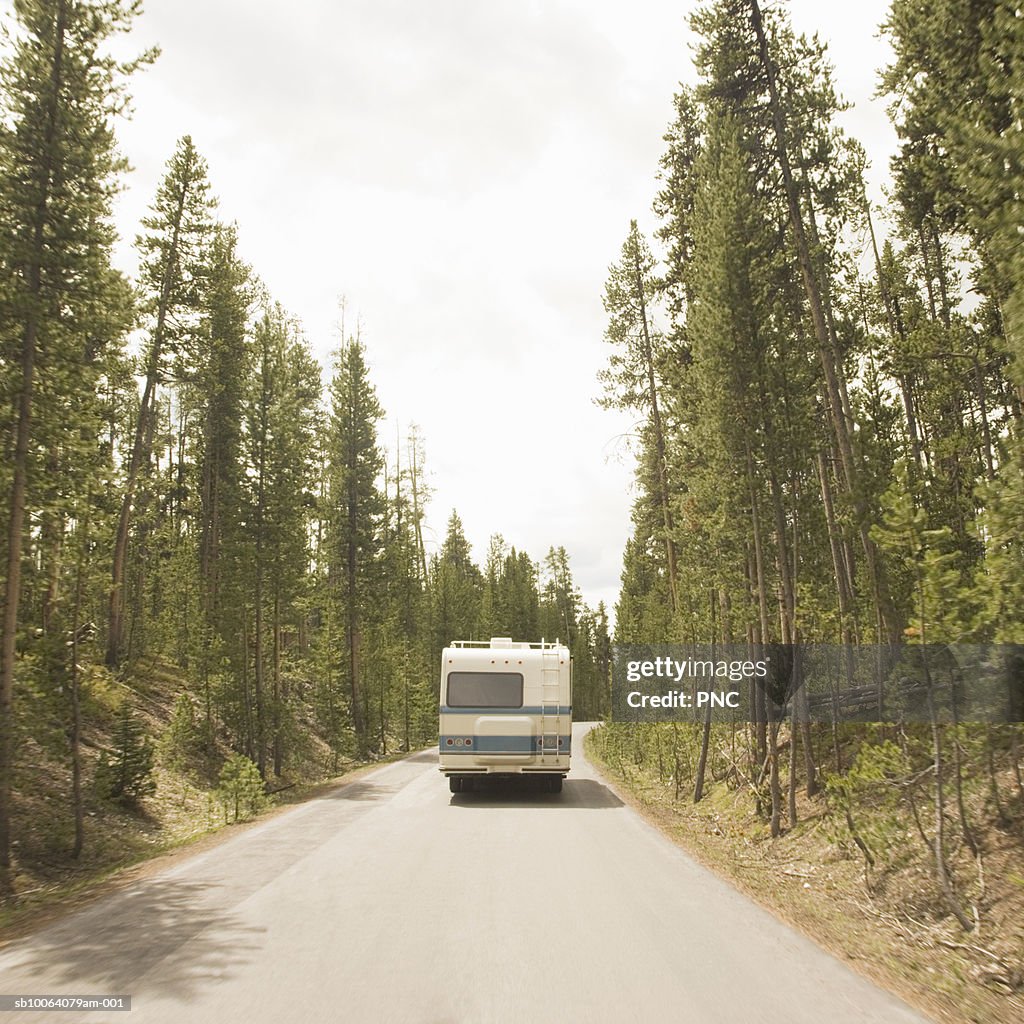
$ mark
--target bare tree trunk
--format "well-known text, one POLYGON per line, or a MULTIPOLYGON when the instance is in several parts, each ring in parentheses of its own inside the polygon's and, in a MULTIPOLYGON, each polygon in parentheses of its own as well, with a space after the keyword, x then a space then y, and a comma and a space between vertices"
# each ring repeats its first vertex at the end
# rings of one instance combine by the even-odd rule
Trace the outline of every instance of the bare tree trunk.
MULTIPOLYGON (((753 763, 751 765, 751 779, 757 780, 761 764, 765 762, 767 747, 766 722, 764 689, 755 678, 751 678, 752 736, 753 763)), ((747 550, 747 570, 751 597, 758 600, 758 587, 756 567, 756 555, 747 550)), ((748 644, 755 647, 763 641, 759 625, 751 624, 748 628, 748 644)), ((759 795, 755 796, 759 816, 762 812, 759 795)))
POLYGON ((934 290, 934 278, 929 257, 928 249, 923 224, 918 224, 918 244, 924 270, 924 277, 928 298, 930 316, 933 321, 938 322, 939 318, 934 290))
POLYGON ((672 721, 672 749, 673 759, 674 801, 678 801, 679 797, 680 789, 682 767, 679 751, 678 728, 678 722, 672 721))
MULTIPOLYGON (((882 267, 871 215, 870 205, 865 196, 865 208, 876 269, 876 276, 886 314, 890 337, 906 346, 906 338, 898 303, 893 298, 889 290, 882 267)), ((911 379, 907 373, 901 372, 897 376, 904 408, 907 429, 915 471, 919 472, 923 469, 921 445, 914 406, 911 379)))
MULTIPOLYGON (((780 622, 782 643, 791 645, 795 644, 795 609, 796 601, 781 489, 774 467, 769 469, 769 488, 775 525, 777 556, 781 588, 780 593, 780 622)), ((794 690, 791 701, 788 794, 788 811, 791 828, 797 823, 796 793, 797 761, 797 694, 794 690)), ((777 775, 778 769, 776 756, 773 768, 777 775)), ((766 424, 766 432, 770 432, 766 424)))
MULTIPOLYGON (((701 742, 694 788, 693 802, 698 803, 702 800, 704 787, 705 777, 711 730, 711 709, 709 704, 705 709, 705 713, 701 729, 701 742)), ((712 634, 713 643, 715 634, 715 606, 716 596, 713 591, 710 604, 711 610, 712 634)), ((714 660, 714 646, 712 646, 712 660, 714 660)))
POLYGON ((956 705, 956 696, 954 692, 951 701, 953 712, 953 740, 954 780, 957 805, 961 826, 961 833, 973 856, 977 860, 980 855, 979 847, 969 822, 964 799, 962 757, 960 745, 960 728, 956 705))
MULTIPOLYGON (((47 582, 41 613, 41 626, 44 632, 49 632, 51 628, 52 618, 60 600, 60 587, 62 563, 62 552, 64 536, 64 522, 61 510, 54 508, 45 510, 40 535, 40 557, 46 564, 45 574, 47 582)), ((47 472, 51 479, 58 479, 62 469, 58 451, 54 445, 50 451, 47 464, 47 472)))
MULTIPOLYGON (((755 485, 752 455, 748 446, 746 450, 746 464, 748 484, 751 500, 751 510, 754 541, 757 594, 760 619, 761 642, 767 644, 770 631, 764 557, 762 548, 759 506, 755 485)), ((780 834, 780 816, 781 794, 779 783, 777 737, 778 730, 771 697, 765 693, 763 687, 759 687, 765 713, 767 751, 770 769, 771 823, 771 833, 774 838, 780 834)))
POLYGON ((990 794, 997 813, 997 819, 1000 827, 1007 828, 1011 823, 1002 802, 997 779, 994 753, 995 743, 992 726, 986 723, 985 732, 985 746, 987 765, 987 770, 990 794))
POLYGON ((408 642, 406 643, 404 651, 403 664, 403 724, 404 732, 403 751, 408 752, 411 748, 411 724, 409 692, 408 642))
POLYGON ((939 287, 940 299, 940 313, 941 321, 947 329, 951 326, 951 308, 948 293, 947 276, 941 242, 933 218, 929 216, 929 238, 934 248, 936 276, 939 287))
POLYGON ((769 772, 771 803, 770 828, 772 837, 778 837, 781 833, 781 807, 782 801, 779 770, 778 743, 779 724, 776 720, 773 702, 769 698, 766 702, 768 722, 769 761, 769 772))
POLYGON ((264 688, 263 613, 263 595, 262 576, 259 553, 257 551, 257 560, 258 566, 255 584, 254 603, 254 693, 255 731, 254 740, 257 766, 263 778, 266 774, 265 731, 264 712, 264 688))
POLYGON ((253 719, 253 707, 249 684, 249 658, 248 607, 244 607, 242 611, 242 683, 244 722, 246 732, 245 739, 246 754, 255 762, 255 751, 253 719))
POLYGON ((348 544, 347 589, 348 604, 347 613, 347 629, 350 693, 352 721, 360 756, 365 756, 368 751, 365 718, 363 712, 360 673, 360 656, 361 636, 356 605, 355 564, 355 545, 352 541, 348 544))
POLYGON ((797 784, 797 766, 798 762, 797 749, 797 723, 796 696, 794 692, 794 698, 791 710, 790 729, 790 744, 788 769, 789 773, 787 792, 787 798, 790 827, 794 827, 798 820, 796 800, 797 784))
POLYGON ((1024 799, 1024 776, 1021 769, 1021 758, 1018 733, 1018 725, 1012 722, 1009 727, 1010 741, 1010 751, 1012 764, 1019 798, 1024 799))
POLYGON ((71 855, 76 861, 81 854, 84 844, 84 810, 81 781, 81 725, 80 676, 78 658, 78 648, 80 639, 82 596, 85 554, 89 538, 91 493, 87 493, 85 500, 85 513, 80 519, 78 528, 81 533, 78 539, 74 606, 71 626, 70 675, 69 693, 71 709, 71 719, 69 731, 72 777, 72 803, 75 827, 75 837, 71 855))
POLYGON ((273 621, 273 693, 274 710, 273 715, 273 769, 275 776, 281 776, 283 763, 282 724, 281 703, 284 697, 281 672, 282 640, 282 631, 280 601, 280 595, 275 585, 273 621))
POLYGON ((972 356, 976 395, 978 400, 980 424, 982 429, 983 455, 986 473, 986 479, 990 481, 994 479, 995 473, 993 451, 993 441, 989 419, 989 413, 983 374, 977 352, 972 356))
POLYGON ((421 510, 419 492, 419 473, 417 463, 418 456, 417 447, 417 435, 414 434, 410 445, 411 451, 411 472, 410 483, 411 487, 415 534, 417 563, 421 582, 426 581, 427 575, 427 568, 421 524, 421 510))
POLYGON ((674 526, 667 475, 666 450, 655 377, 653 348, 650 335, 647 312, 647 304, 638 249, 635 255, 635 277, 644 344, 644 355, 648 390, 655 441, 659 494, 664 531, 671 607, 674 616, 678 608, 678 590, 677 565, 674 538, 674 526))
POLYGON ((255 613, 254 674, 257 764, 262 777, 266 777, 265 709, 263 611, 264 554, 265 550, 264 533, 266 475, 265 458, 267 434, 267 409, 265 399, 261 404, 261 434, 258 452, 257 477, 257 500, 255 520, 255 613))
MULTIPOLYGON (((842 547, 842 540, 836 519, 829 475, 824 452, 819 448, 817 455, 817 466, 836 583, 837 599, 840 617, 840 639, 843 649, 848 685, 852 675, 852 645, 854 638, 851 631, 853 608, 852 588, 842 547)), ((831 717, 833 749, 837 773, 842 770, 842 758, 838 727, 837 685, 833 687, 832 713, 831 717)))
POLYGON ((963 911, 954 891, 945 856, 944 764, 942 751, 941 732, 934 705, 933 682, 929 666, 925 638, 922 631, 922 656, 933 745, 934 793, 935 806, 934 823, 935 832, 932 843, 932 850, 939 886, 948 909, 953 913, 965 931, 973 931, 973 924, 963 911))

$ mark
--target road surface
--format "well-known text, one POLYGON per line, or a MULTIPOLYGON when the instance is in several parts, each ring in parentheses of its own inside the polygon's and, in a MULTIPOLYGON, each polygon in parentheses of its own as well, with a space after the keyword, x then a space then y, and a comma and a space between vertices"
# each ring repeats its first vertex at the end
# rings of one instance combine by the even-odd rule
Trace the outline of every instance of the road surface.
POLYGON ((437 770, 435 752, 420 753, 268 820, 0 951, 0 994, 131 994, 131 1012, 0 1012, 0 1023, 220 1024, 286 1022, 414 1022, 418 1024, 523 1024, 526 1020, 595 1024, 629 1019, 707 1024, 922 1024, 926 1019, 866 981, 691 860, 621 802, 583 759, 580 726, 574 727, 574 767, 561 795, 514 792, 452 795, 437 770))

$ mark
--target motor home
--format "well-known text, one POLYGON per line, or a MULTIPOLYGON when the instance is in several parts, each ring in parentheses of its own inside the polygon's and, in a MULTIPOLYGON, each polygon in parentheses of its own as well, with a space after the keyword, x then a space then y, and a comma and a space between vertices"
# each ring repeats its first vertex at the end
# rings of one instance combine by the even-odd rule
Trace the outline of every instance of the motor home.
POLYGON ((571 721, 571 660, 568 648, 556 641, 533 643, 498 637, 485 641, 457 641, 442 651, 439 730, 440 771, 448 777, 451 791, 456 794, 470 788, 478 778, 539 776, 550 792, 559 792, 570 765, 571 721))

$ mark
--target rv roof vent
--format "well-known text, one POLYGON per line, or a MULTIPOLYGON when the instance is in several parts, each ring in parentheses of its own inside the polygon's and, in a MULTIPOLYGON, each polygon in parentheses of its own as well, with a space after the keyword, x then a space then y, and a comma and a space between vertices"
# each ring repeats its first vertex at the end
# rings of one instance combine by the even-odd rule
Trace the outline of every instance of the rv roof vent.
POLYGON ((493 648, 511 648, 513 644, 511 637, 492 637, 490 640, 490 646, 493 648))

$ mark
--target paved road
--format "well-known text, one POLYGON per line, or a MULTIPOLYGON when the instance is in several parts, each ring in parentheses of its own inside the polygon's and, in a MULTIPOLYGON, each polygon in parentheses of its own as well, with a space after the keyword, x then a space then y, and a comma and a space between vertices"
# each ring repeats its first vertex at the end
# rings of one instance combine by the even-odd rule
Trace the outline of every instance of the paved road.
POLYGON ((437 771, 434 752, 417 754, 274 818, 27 938, 0 952, 0 993, 132 994, 131 1013, 0 1013, 0 1023, 222 1024, 306 1021, 524 1024, 526 1020, 595 1024, 636 1019, 704 1024, 910 1024, 924 1021, 694 863, 619 801, 582 758, 579 726, 574 728, 574 768, 561 795, 514 792, 452 796, 437 771))

